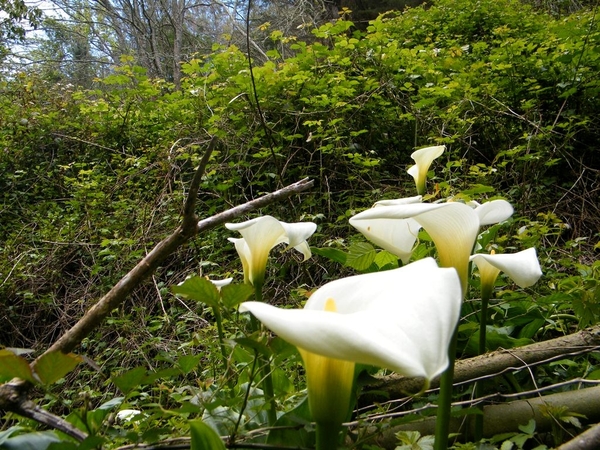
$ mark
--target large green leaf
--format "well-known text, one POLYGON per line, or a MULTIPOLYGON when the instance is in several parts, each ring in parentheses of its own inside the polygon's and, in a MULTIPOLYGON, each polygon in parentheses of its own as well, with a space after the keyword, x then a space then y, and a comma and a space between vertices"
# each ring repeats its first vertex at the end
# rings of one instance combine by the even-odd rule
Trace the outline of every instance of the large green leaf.
POLYGON ((66 354, 59 351, 43 354, 38 360, 35 367, 36 372, 43 384, 49 385, 57 381, 73 370, 83 359, 79 356, 72 353, 66 354))
POLYGON ((233 308, 243 302, 248 300, 254 293, 254 289, 252 285, 246 284, 230 284, 221 288, 221 294, 223 305, 228 308, 233 308))
POLYGON ((173 286, 171 288, 172 292, 176 294, 182 295, 193 300, 204 303, 212 307, 218 307, 220 295, 218 289, 212 282, 205 278, 197 276, 194 276, 184 281, 181 285, 173 286))
POLYGON ((0 352, 0 382, 4 382, 16 377, 36 384, 36 381, 30 367, 29 363, 25 359, 6 349, 2 349, 0 352))
POLYGON ((348 255, 341 250, 335 248, 327 247, 323 248, 311 247, 311 250, 314 254, 325 257, 331 260, 342 264, 346 264, 346 262, 348 255))
POLYGON ((225 450, 226 448, 223 442, 217 433, 209 426, 201 420, 195 420, 190 422, 191 446, 191 450, 225 450))
POLYGON ((120 375, 111 377, 113 382, 122 392, 126 394, 140 385, 145 381, 146 375, 146 369, 143 367, 136 367, 120 375))
POLYGON ((52 431, 45 431, 41 432, 35 432, 23 434, 10 438, 3 442, 2 447, 3 450, 47 450, 51 444, 61 442, 61 439, 52 431))
POLYGON ((365 242, 361 243, 354 243, 349 249, 349 253, 346 262, 347 265, 359 271, 366 271, 372 265, 375 260, 377 253, 371 244, 365 242))

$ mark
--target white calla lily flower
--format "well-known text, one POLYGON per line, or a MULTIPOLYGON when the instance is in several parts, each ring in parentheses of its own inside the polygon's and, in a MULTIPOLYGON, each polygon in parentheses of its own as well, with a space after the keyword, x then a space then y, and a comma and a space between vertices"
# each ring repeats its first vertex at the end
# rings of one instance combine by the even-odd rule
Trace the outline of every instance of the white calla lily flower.
POLYGON ((380 272, 358 275, 333 281, 323 286, 313 293, 302 310, 282 309, 260 302, 244 302, 240 307, 240 311, 249 311, 265 325, 284 339, 307 352, 338 360, 369 364, 394 370, 407 376, 432 378, 444 371, 448 364, 448 346, 459 318, 462 299, 460 282, 454 269, 439 268, 433 258, 426 258, 401 268, 380 272))
POLYGON ((220 280, 215 280, 209 279, 214 286, 219 290, 223 287, 229 285, 233 280, 233 278, 228 278, 220 280))
POLYGON ((503 272, 519 286, 524 288, 529 287, 536 283, 541 276, 542 272, 537 256, 535 248, 531 248, 517 253, 509 254, 476 254, 471 256, 470 260, 477 266, 479 270, 482 288, 487 285, 492 290, 499 272, 503 272))
POLYGON ((513 215, 514 210, 511 204, 505 200, 497 199, 481 204, 475 202, 471 202, 475 207, 475 211, 479 217, 480 225, 482 226, 495 224, 506 220, 513 215))
POLYGON ((423 203, 402 204, 369 209, 354 216, 350 219, 350 224, 356 228, 369 239, 398 256, 403 257, 393 250, 409 241, 409 235, 416 239, 415 226, 409 231, 406 220, 411 219, 426 230, 436 245, 441 265, 445 267, 454 267, 459 275, 464 289, 466 289, 467 281, 469 257, 479 230, 479 219, 473 208, 461 203, 450 202, 437 204, 423 203))
POLYGON ((229 241, 233 242, 242 262, 245 282, 257 286, 262 286, 264 279, 269 252, 272 248, 281 243, 287 243, 289 248, 294 248, 303 254, 305 261, 312 255, 306 240, 316 231, 316 224, 311 222, 289 223, 282 222, 270 216, 262 216, 242 223, 229 223, 225 225, 228 229, 240 232, 243 238, 229 238, 229 241))
POLYGON ((445 149, 445 146, 433 146, 417 150, 411 154, 411 158, 415 161, 416 164, 410 167, 407 171, 415 180, 417 191, 419 195, 424 194, 426 189, 426 180, 428 171, 434 159, 435 159, 442 155, 445 149))
POLYGON ((483 204, 476 208, 457 202, 437 203, 433 204, 427 203, 405 202, 400 199, 394 203, 390 201, 385 205, 364 211, 352 217, 350 223, 371 241, 399 257, 405 263, 409 260, 420 226, 426 230, 436 245, 441 266, 454 267, 458 271, 464 291, 467 287, 469 258, 481 226, 493 223, 492 219, 504 220, 509 217, 513 210, 511 205, 503 200, 497 200, 483 204))
MULTIPOLYGON (((404 265, 408 263, 412 254, 414 247, 421 225, 416 221, 410 218, 401 221, 395 218, 382 218, 376 221, 363 222, 359 221, 353 221, 353 217, 349 222, 374 243, 400 258, 404 265)), ((413 197, 379 201, 374 204, 374 208, 379 208, 396 206, 416 203, 420 203, 422 199, 421 195, 413 197)))
POLYGON ((462 300, 460 281, 454 269, 440 269, 432 258, 427 258, 398 269, 349 277, 330 282, 313 293, 303 309, 282 309, 260 302, 246 302, 241 304, 240 311, 249 311, 265 325, 285 340, 298 347, 303 359, 307 378, 309 405, 313 419, 317 424, 317 435, 320 427, 335 436, 350 410, 355 363, 368 364, 390 369, 407 376, 424 377, 427 382, 444 371, 449 363, 448 348, 459 319, 462 300))

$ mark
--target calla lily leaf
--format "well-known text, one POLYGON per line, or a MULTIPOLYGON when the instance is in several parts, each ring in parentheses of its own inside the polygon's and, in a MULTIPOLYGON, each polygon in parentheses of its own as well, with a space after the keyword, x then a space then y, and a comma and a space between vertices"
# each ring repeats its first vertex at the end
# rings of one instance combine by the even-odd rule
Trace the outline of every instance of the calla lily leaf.
POLYGON ((347 254, 341 250, 335 248, 329 247, 319 248, 313 247, 312 252, 316 254, 327 258, 338 263, 345 264, 348 256, 347 254))
POLYGON ((195 301, 204 303, 209 306, 218 308, 220 296, 217 286, 212 282, 204 277, 192 276, 179 285, 172 286, 171 289, 174 294, 182 295, 195 301))
POLYGON ((224 306, 228 308, 233 308, 243 302, 248 300, 254 293, 254 289, 251 285, 245 284, 229 284, 231 285, 224 286, 221 290, 221 298, 224 306))

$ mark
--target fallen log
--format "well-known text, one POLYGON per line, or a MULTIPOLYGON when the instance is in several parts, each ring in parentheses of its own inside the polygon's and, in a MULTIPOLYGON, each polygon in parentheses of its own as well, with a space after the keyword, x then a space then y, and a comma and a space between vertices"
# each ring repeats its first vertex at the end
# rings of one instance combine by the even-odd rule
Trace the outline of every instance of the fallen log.
MULTIPOLYGON (((468 359, 456 361, 454 380, 455 385, 465 384, 492 377, 508 372, 546 363, 567 357, 586 353, 600 349, 600 324, 573 334, 516 348, 499 350, 468 359)), ((395 374, 371 380, 363 389, 363 393, 359 399, 359 406, 365 406, 388 399, 398 399, 421 391, 424 380, 404 377, 395 374)), ((432 380, 430 387, 434 389, 439 387, 439 378, 432 380)))
MULTIPOLYGON (((567 412, 585 415, 587 423, 595 423, 600 421, 600 386, 593 387, 564 392, 501 404, 484 406, 483 411, 483 437, 490 437, 505 433, 519 432, 519 426, 526 425, 531 419, 535 420, 536 428, 536 433, 551 431, 556 419, 544 411, 550 406, 567 408, 567 412)), ((386 449, 394 449, 399 444, 394 434, 400 431, 419 431, 422 436, 435 434, 435 416, 426 419, 389 428, 374 435, 370 442, 386 449)), ((475 415, 470 415, 451 419, 450 432, 459 434, 459 439, 463 441, 471 439, 474 434, 475 415)), ((576 450, 580 447, 562 447, 559 450, 576 450)), ((600 446, 594 447, 581 447, 582 448, 600 448, 600 446)), ((598 439, 597 435, 589 439, 598 439)))

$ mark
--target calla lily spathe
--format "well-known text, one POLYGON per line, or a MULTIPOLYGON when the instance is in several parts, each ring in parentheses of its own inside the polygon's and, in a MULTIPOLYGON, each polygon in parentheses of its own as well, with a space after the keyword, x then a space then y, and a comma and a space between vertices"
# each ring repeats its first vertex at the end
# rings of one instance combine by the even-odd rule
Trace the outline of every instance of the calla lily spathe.
POLYGON ((240 307, 240 311, 249 311, 265 325, 284 339, 303 350, 330 358, 384 367, 408 376, 418 376, 430 379, 444 371, 448 364, 447 348, 459 318, 462 299, 460 283, 455 270, 439 268, 433 258, 426 258, 398 269, 349 277, 330 282, 313 293, 302 310, 282 309, 260 302, 245 302, 240 307))
MULTIPOLYGON (((406 219, 401 222, 394 218, 382 218, 378 220, 371 222, 363 228, 359 228, 361 223, 353 223, 351 218, 350 223, 357 228, 374 243, 385 249, 400 258, 404 265, 408 263, 412 254, 419 230, 421 226, 418 222, 413 219, 406 219)), ((423 196, 416 196, 414 197, 379 201, 374 204, 374 208, 378 208, 396 206, 417 203, 421 202, 423 196)))
POLYGON ((281 243, 287 243, 289 248, 294 248, 303 254, 305 261, 312 255, 306 240, 316 231, 316 224, 311 222, 288 223, 282 222, 270 216, 263 216, 241 223, 229 223, 225 225, 228 229, 241 232, 242 238, 229 238, 229 241, 233 242, 242 262, 245 282, 260 287, 264 282, 265 271, 269 253, 272 248, 281 243))
POLYGON ((491 218, 505 220, 512 212, 512 206, 504 200, 496 200, 482 205, 480 211, 465 204, 457 202, 437 203, 400 203, 392 204, 388 202, 388 206, 375 207, 357 214, 350 219, 350 224, 372 241, 394 254, 405 262, 411 257, 405 253, 400 253, 398 249, 406 250, 414 245, 419 227, 424 228, 435 243, 442 266, 456 268, 462 283, 463 290, 466 290, 468 275, 468 265, 470 256, 481 225, 491 223, 491 218), (420 226, 415 226, 406 220, 412 220, 420 226))
POLYGON ((350 409, 355 363, 369 364, 390 369, 407 376, 420 376, 430 380, 445 370, 449 363, 448 348, 459 319, 462 297, 460 282, 455 270, 439 268, 433 258, 427 258, 398 269, 349 277, 330 282, 313 293, 302 310, 282 309, 260 302, 244 302, 239 311, 249 311, 266 326, 299 349, 305 365, 310 410, 317 427, 317 448, 333 448, 338 432, 350 409), (319 440, 328 436, 327 443, 319 440))
POLYGON ((471 256, 470 260, 478 267, 481 281, 482 289, 486 286, 492 289, 500 272, 503 272, 519 286, 524 288, 531 286, 537 282, 542 273, 535 248, 531 248, 517 253, 509 254, 476 254, 471 256))
POLYGON ((219 280, 214 280, 210 279, 211 282, 219 290, 223 287, 229 285, 233 280, 233 278, 227 278, 219 280))
POLYGON ((481 204, 474 202, 470 202, 479 218, 480 226, 491 225, 504 221, 511 217, 514 211, 514 210, 511 204, 504 200, 497 199, 481 204))
POLYGON ((411 167, 406 171, 414 178, 416 185, 418 195, 424 195, 426 188, 426 180, 428 171, 434 159, 442 155, 445 149, 445 146, 433 146, 417 150, 411 154, 411 158, 417 163, 411 167))

